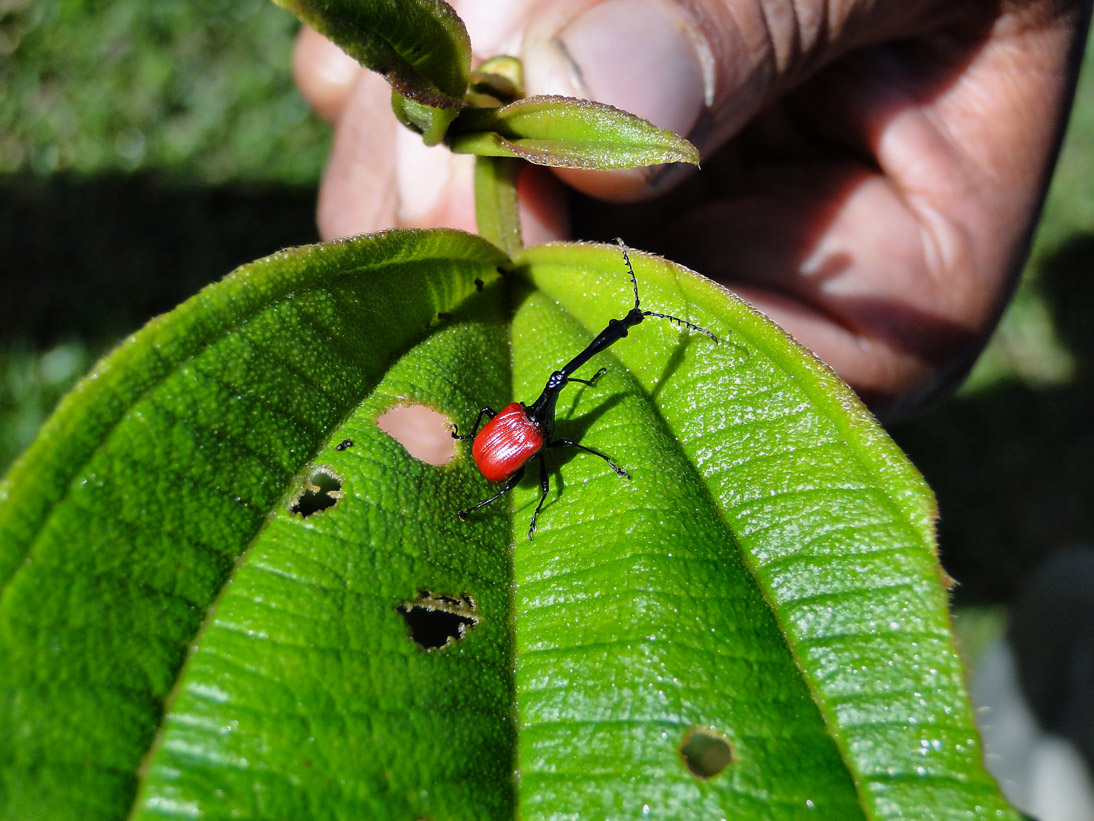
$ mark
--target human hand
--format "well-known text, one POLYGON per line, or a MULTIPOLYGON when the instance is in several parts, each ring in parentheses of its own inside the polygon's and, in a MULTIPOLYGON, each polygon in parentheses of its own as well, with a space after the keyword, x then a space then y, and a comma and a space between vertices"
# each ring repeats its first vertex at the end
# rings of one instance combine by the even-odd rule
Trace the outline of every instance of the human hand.
MULTIPOLYGON (((477 58, 511 52, 524 60, 527 91, 590 98, 618 106, 692 139, 704 156, 701 173, 675 167, 614 172, 547 171, 531 167, 520 185, 525 241, 622 236, 636 247, 659 252, 726 284, 828 362, 877 412, 889 418, 906 415, 956 386, 986 341, 1013 289, 1045 191, 1069 106, 1091 4, 1086 0, 1001 0, 997 2, 765 0, 552 0, 465 0, 453 3, 467 24, 477 58), (564 196, 565 185, 611 204, 564 196)), ((337 127, 318 202, 319 231, 327 238, 397 226, 474 228, 470 159, 421 145, 420 138, 395 123, 387 85, 309 29, 299 39, 295 63, 298 85, 314 107, 337 127)))

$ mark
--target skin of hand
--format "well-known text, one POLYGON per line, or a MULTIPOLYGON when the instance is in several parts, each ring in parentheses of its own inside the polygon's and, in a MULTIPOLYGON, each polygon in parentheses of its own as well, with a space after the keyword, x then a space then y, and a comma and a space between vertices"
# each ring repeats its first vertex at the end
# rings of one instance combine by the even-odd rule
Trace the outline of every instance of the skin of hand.
MULTIPOLYGON (((663 254, 727 285, 830 364, 885 421, 908 416, 956 387, 988 339, 1009 297, 1026 256, 1070 107, 1092 4, 1084 0, 899 0, 465 0, 453 3, 468 27, 477 60, 505 52, 524 60, 527 94, 561 94, 604 101, 688 137, 703 153, 703 171, 677 166, 609 172, 527 170, 519 185, 525 242, 621 236, 631 245, 663 254)), ((394 121, 387 84, 307 28, 298 40, 294 66, 298 86, 317 111, 335 125, 334 143, 319 195, 318 223, 325 239, 399 226, 474 228, 470 158, 429 147, 394 121)))

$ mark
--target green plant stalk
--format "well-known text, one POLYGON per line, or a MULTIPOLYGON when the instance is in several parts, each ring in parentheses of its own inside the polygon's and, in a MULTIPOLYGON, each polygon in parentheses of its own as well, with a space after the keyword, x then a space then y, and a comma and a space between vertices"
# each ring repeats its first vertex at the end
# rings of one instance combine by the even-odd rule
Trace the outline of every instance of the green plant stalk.
POLYGON ((479 235, 486 239, 512 256, 523 248, 519 209, 518 181, 522 166, 521 161, 509 158, 496 158, 479 156, 475 158, 474 187, 477 228, 479 235))

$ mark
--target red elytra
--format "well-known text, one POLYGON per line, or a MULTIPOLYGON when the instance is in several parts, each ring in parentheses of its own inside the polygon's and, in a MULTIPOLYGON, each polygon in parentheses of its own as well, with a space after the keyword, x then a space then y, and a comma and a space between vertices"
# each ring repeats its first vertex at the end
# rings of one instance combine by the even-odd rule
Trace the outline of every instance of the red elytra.
POLYGON ((474 461, 485 478, 494 483, 500 483, 522 468, 545 446, 544 432, 529 418, 524 405, 516 401, 505 407, 479 430, 473 441, 472 453, 474 461))

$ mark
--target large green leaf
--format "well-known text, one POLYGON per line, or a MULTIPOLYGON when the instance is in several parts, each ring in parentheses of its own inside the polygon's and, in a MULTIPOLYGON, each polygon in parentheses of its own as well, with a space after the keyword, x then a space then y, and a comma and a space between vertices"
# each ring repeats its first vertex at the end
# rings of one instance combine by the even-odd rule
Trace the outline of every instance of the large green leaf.
POLYGON ((0 818, 178 816, 291 818, 798 817, 1006 816, 1006 805, 982 768, 931 541, 932 500, 915 472, 835 377, 768 323, 708 282, 654 258, 635 256, 645 307, 709 326, 721 343, 651 318, 587 367, 609 369, 594 386, 566 388, 557 432, 604 451, 632 473, 624 481, 593 455, 550 449, 552 487, 533 542, 525 534, 540 491, 534 480, 462 523, 454 514, 492 493, 462 445, 456 459, 439 467, 416 459, 375 424, 381 413, 399 404, 425 404, 468 426, 481 406, 534 399, 550 372, 633 303, 617 248, 563 245, 528 249, 511 266, 497 250, 470 235, 443 231, 390 233, 292 251, 247 266, 133 337, 74 391, 0 487, 0 739, 0 818))
MULTIPOLYGON (((699 816, 793 817, 815 808, 827 817, 976 817, 1009 811, 982 764, 981 751, 950 631, 946 593, 933 542, 934 500, 921 478, 844 384, 775 327, 714 285, 665 262, 647 258, 637 266, 646 306, 707 326, 723 339, 715 348, 702 336, 681 340, 674 326, 642 327, 611 351, 618 364, 604 380, 581 394, 578 428, 589 427, 585 441, 632 469, 633 482, 622 482, 595 460, 575 458, 566 475, 566 494, 546 507, 535 542, 514 553, 517 678, 523 803, 533 817, 563 808, 593 818, 606 800, 621 813, 644 802, 654 806, 703 807, 699 816), (702 784, 686 778, 671 753, 692 727, 709 727, 731 740, 738 758, 729 771, 702 784)), ((627 309, 628 293, 615 250, 559 246, 528 249, 521 258, 538 290, 515 320, 514 356, 517 391, 529 394, 543 377, 543 361, 560 361, 611 316, 627 309), (571 334, 543 332, 556 326, 573 328, 571 334)), ((516 497, 524 516, 534 503, 534 488, 516 497)))
MULTIPOLYGON (((328 805, 360 818, 389 789, 393 808, 432 782, 450 781, 462 797, 468 770, 498 789, 476 792, 460 803, 476 818, 478 802, 493 811, 511 804, 511 687, 502 662, 509 654, 507 531, 496 525, 493 546, 471 563, 450 561, 437 530, 465 537, 433 493, 470 473, 464 464, 442 471, 412 465, 386 435, 377 449, 374 423, 359 435, 361 449, 333 450, 344 430, 400 386, 400 357, 425 339, 458 374, 474 369, 486 385, 505 383, 504 337, 482 309, 469 342, 457 322, 439 332, 437 312, 466 302, 479 281, 492 281, 504 256, 476 237, 444 231, 394 233, 285 252, 245 267, 135 335, 74 389, 0 488, 0 818, 117 818, 129 811, 151 745, 143 804, 151 814, 183 813, 191 801, 226 815, 251 807, 266 817, 322 817, 328 805), (427 658, 408 639, 395 605, 430 585, 473 592, 486 617, 468 656, 427 658), (342 493, 369 502, 336 509, 359 518, 334 542, 311 538, 314 518, 290 514, 288 500, 317 462, 348 477, 342 493), (218 743, 201 749, 187 740, 205 729, 218 743), (454 756, 440 737, 458 738, 465 755, 454 756)), ((451 406, 463 387, 451 378, 435 387, 438 404, 451 406)))

